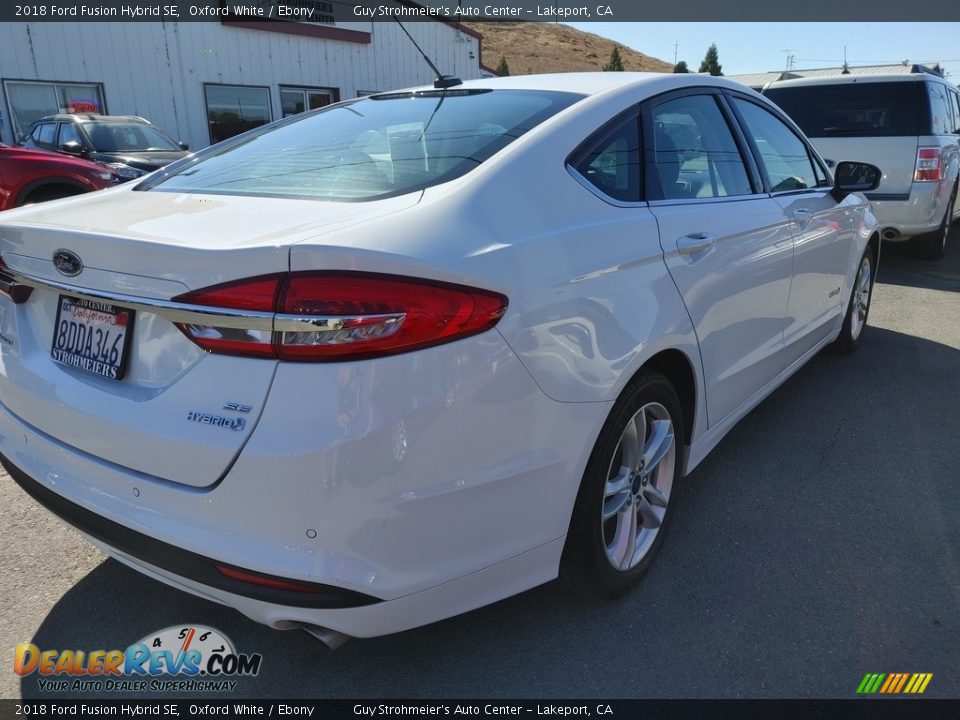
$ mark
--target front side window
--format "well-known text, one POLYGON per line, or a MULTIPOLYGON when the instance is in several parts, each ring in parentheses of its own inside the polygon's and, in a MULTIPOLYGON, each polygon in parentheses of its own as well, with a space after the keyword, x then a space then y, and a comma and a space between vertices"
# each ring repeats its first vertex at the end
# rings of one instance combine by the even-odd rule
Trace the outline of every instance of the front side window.
POLYGON ((268 123, 271 122, 270 97, 268 88, 239 86, 205 85, 205 93, 208 125, 211 143, 216 143, 268 123))
POLYGON ((693 95, 670 100, 654 107, 652 111, 654 162, 663 199, 691 199, 749 195, 753 192, 746 168, 729 126, 713 96, 709 95, 693 95))
POLYGON ((57 142, 57 147, 62 148, 67 142, 75 142, 83 146, 83 142, 79 133, 75 125, 71 122, 64 122, 60 124, 57 142))
POLYGON ((751 102, 738 98, 733 99, 749 132, 753 137, 759 151, 761 163, 767 174, 771 192, 795 191, 813 188, 826 184, 825 180, 818 178, 805 144, 786 124, 772 113, 751 102))
POLYGON ((420 190, 464 175, 547 118, 575 102, 582 96, 566 93, 511 90, 455 90, 394 93, 355 100, 283 120, 274 125, 199 154, 195 160, 166 175, 161 175, 141 188, 167 191, 344 200, 371 200, 420 190))
POLYGON ((576 166, 576 170, 591 184, 604 194, 612 198, 627 202, 635 202, 640 200, 640 172, 641 158, 639 142, 638 120, 634 115, 632 117, 604 137, 576 166))

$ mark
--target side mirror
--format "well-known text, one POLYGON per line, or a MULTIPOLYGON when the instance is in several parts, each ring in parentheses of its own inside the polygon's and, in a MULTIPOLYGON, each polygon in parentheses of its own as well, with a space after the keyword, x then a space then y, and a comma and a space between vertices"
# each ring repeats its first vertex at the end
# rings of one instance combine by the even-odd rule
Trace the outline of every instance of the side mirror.
POLYGON ((882 172, 876 166, 866 163, 850 161, 838 162, 834 175, 834 182, 833 195, 839 201, 852 192, 869 192, 876 189, 879 185, 882 177, 882 172))
POLYGON ((86 151, 82 144, 76 141, 69 141, 60 145, 60 150, 66 153, 77 156, 84 157, 87 155, 86 151))
POLYGON ((178 141, 178 145, 182 150, 187 151, 189 150, 189 144, 185 142, 181 141, 178 141))

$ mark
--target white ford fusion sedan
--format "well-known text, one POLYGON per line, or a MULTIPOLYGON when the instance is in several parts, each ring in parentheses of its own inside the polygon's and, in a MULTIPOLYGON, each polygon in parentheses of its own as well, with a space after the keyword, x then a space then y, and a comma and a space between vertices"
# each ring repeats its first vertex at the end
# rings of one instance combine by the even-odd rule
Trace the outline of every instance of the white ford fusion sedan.
POLYGON ((704 76, 598 73, 504 78, 376 95, 285 119, 204 150, 133 185, 0 214, 0 455, 11 476, 26 492, 121 561, 154 578, 230 606, 274 628, 303 627, 333 645, 345 637, 393 633, 461 613, 559 577, 579 591, 605 598, 623 593, 643 576, 664 540, 678 484, 745 414, 825 346, 854 351, 864 332, 879 252, 876 224, 862 192, 877 186, 879 169, 862 163, 840 163, 835 177, 795 125, 768 100, 729 81, 704 76))

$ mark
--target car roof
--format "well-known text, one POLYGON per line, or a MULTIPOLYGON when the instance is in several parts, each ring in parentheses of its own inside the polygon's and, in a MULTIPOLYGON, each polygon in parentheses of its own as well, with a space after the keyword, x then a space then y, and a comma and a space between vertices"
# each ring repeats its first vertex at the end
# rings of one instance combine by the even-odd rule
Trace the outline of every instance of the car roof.
MULTIPOLYGON (((743 91, 745 86, 719 77, 689 73, 679 74, 643 72, 576 72, 563 73, 523 75, 467 80, 451 89, 509 89, 569 92, 589 96, 612 90, 639 87, 655 81, 669 79, 678 87, 713 85, 743 91)), ((434 90, 433 85, 408 88, 406 92, 415 91, 434 90)))
POLYGON ((939 76, 928 73, 905 74, 901 73, 877 73, 879 74, 842 75, 785 79, 772 82, 765 86, 766 89, 793 87, 831 85, 852 84, 902 82, 937 82, 954 87, 950 82, 939 76))
POLYGON ((85 121, 110 122, 132 122, 144 124, 151 124, 150 121, 138 116, 124 115, 109 115, 93 113, 60 113, 42 118, 36 122, 44 122, 70 120, 85 121))

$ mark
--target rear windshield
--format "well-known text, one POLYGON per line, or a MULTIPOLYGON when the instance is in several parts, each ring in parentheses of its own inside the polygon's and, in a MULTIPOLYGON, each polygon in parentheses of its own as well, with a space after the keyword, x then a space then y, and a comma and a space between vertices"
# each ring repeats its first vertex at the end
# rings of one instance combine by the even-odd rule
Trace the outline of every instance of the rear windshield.
POLYGON ((881 137, 925 135, 930 121, 927 98, 921 82, 865 82, 773 88, 768 89, 764 94, 782 108, 800 127, 808 137, 881 137))
POLYGON ((462 176, 548 118, 583 97, 571 93, 507 90, 454 89, 373 96, 307 113, 255 130, 200 153, 200 159, 175 169, 172 174, 147 183, 147 189, 166 191, 306 198, 332 200, 371 200, 412 192, 462 176))
POLYGON ((83 123, 83 127, 90 139, 95 149, 100 152, 159 151, 180 151, 181 149, 176 143, 154 127, 140 123, 106 122, 98 122, 94 121, 83 123))

